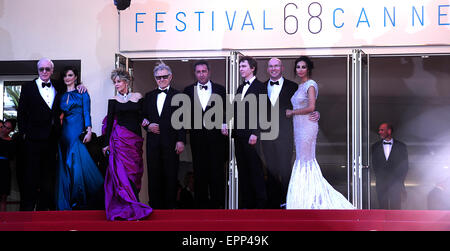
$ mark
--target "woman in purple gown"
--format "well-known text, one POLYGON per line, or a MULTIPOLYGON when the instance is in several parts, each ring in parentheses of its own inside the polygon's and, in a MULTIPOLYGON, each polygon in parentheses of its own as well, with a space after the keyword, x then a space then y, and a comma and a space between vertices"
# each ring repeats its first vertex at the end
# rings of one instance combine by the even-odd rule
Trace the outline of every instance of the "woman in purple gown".
POLYGON ((108 220, 140 220, 150 215, 153 209, 145 204, 139 202, 138 194, 141 188, 141 180, 143 173, 143 164, 142 153, 143 139, 141 135, 141 123, 143 120, 141 113, 142 109, 142 95, 139 93, 133 93, 129 92, 130 75, 125 70, 117 69, 111 72, 111 77, 117 91, 117 95, 108 101, 108 111, 107 118, 105 147, 102 149, 106 156, 109 154, 109 160, 105 180, 105 205, 106 215, 108 220))

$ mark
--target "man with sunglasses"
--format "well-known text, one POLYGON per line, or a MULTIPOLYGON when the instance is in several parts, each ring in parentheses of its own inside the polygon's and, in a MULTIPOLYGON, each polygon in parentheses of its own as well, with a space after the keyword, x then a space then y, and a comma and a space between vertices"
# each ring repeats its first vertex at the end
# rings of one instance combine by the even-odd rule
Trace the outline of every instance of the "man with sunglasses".
MULTIPOLYGON (((23 211, 32 211, 35 209, 39 211, 43 211, 55 209, 54 198, 54 186, 56 171, 57 143, 61 130, 61 122, 60 118, 61 114, 60 103, 61 96, 65 91, 65 85, 61 82, 56 81, 51 79, 54 69, 54 63, 49 59, 43 58, 38 61, 37 65, 39 77, 31 82, 23 85, 20 96, 18 108, 18 125, 20 138, 24 140, 25 168, 23 172, 23 191, 21 191, 21 202, 20 209, 23 211)), ((84 92, 86 89, 80 86, 78 90, 84 92)))
POLYGON ((172 114, 180 107, 171 105, 172 98, 180 92, 170 85, 172 80, 172 72, 169 66, 163 63, 159 63, 154 69, 154 77, 158 87, 152 91, 148 92, 145 96, 143 104, 143 116, 146 122, 143 125, 147 132, 146 151, 147 156, 149 205, 155 209, 174 209, 176 205, 177 187, 179 163, 179 156, 184 150, 186 140, 185 129, 175 129, 171 122, 172 114))

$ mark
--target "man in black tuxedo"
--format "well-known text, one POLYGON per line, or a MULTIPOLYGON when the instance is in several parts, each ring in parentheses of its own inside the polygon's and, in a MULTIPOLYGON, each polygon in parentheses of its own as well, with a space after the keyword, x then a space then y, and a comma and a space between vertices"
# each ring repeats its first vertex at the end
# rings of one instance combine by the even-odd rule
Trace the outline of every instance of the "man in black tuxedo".
POLYGON ((53 61, 43 58, 37 63, 39 77, 31 82, 23 85, 20 96, 18 108, 18 119, 19 133, 25 142, 26 163, 25 167, 23 180, 24 184, 20 207, 22 211, 45 210, 50 210, 55 208, 54 199, 54 187, 56 171, 57 141, 61 132, 60 109, 60 98, 63 92, 63 88, 62 84, 50 79, 54 69, 53 61))
MULTIPOLYGON (((275 140, 265 140, 261 141, 267 172, 267 180, 268 208, 272 208, 279 209, 281 205, 285 203, 288 186, 291 174, 294 142, 293 135, 293 125, 292 118, 287 118, 285 111, 292 108, 291 98, 298 89, 298 85, 294 82, 287 79, 282 76, 284 68, 281 60, 277 58, 271 58, 268 62, 267 72, 271 78, 264 84, 267 89, 268 97, 267 107, 268 115, 268 122, 278 118, 278 136, 275 140), (278 110, 274 110, 275 114, 271 115, 272 107, 278 107, 278 110), (271 117, 276 116, 279 118, 271 117)), ((273 128, 268 129, 273 131, 273 128)))
POLYGON ((148 120, 149 125, 145 127, 147 131, 146 151, 147 157, 148 181, 149 205, 156 209, 172 209, 176 208, 177 185, 179 164, 179 155, 184 151, 185 137, 185 129, 175 129, 171 122, 172 114, 179 108, 176 106, 172 106, 171 103, 173 97, 180 92, 170 86, 172 78, 172 71, 168 65, 161 63, 154 68, 154 75, 158 88, 146 94, 143 103, 143 113, 144 119, 148 120))
POLYGON ((185 88, 183 92, 189 96, 191 105, 191 116, 190 143, 192 152, 194 176, 195 198, 196 208, 213 208, 217 209, 224 208, 225 204, 225 174, 226 170, 224 165, 227 157, 227 138, 221 132, 222 126, 225 122, 225 113, 226 91, 224 87, 210 81, 210 68, 207 61, 197 61, 194 66, 194 71, 197 82, 185 88), (212 112, 211 108, 220 110, 223 114, 216 114, 211 117, 206 118, 208 111, 212 112))
POLYGON ((260 95, 267 94, 264 84, 256 78, 257 67, 257 63, 255 59, 248 56, 243 56, 239 61, 239 68, 241 76, 244 80, 244 84, 240 85, 237 90, 234 102, 234 126, 232 132, 232 137, 234 138, 235 150, 238 172, 239 194, 239 208, 245 209, 266 208, 267 198, 262 161, 260 155, 260 137, 259 108, 259 103, 260 95))
POLYGON ((406 195, 404 183, 408 170, 408 154, 406 145, 400 141, 392 138, 393 129, 391 124, 387 123, 382 123, 379 127, 378 133, 382 139, 372 145, 372 163, 376 178, 376 188, 380 209, 401 209, 401 203, 406 195))

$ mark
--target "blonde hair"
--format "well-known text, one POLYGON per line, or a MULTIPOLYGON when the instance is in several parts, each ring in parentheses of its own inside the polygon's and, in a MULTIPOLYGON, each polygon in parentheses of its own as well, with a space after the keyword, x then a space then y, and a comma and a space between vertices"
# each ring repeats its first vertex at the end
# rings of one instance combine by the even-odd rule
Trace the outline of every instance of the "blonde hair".
POLYGON ((118 76, 120 80, 123 80, 129 83, 131 82, 131 78, 130 74, 126 70, 119 68, 114 70, 111 73, 111 81, 112 79, 113 83, 118 76))

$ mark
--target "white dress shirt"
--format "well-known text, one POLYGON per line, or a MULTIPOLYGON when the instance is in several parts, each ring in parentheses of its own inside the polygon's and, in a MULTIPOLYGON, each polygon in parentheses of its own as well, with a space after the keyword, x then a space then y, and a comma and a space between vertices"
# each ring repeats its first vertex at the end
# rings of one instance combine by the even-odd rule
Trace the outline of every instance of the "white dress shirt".
POLYGON ((387 141, 389 140, 383 140, 383 146, 384 152, 386 159, 387 160, 388 160, 390 153, 392 149, 392 148, 394 142, 392 138, 391 140, 387 141), (392 144, 384 144, 384 142, 389 142, 392 144))
POLYGON ((246 83, 244 86, 242 92, 241 100, 243 100, 244 96, 245 96, 248 89, 253 82, 256 78, 256 76, 254 76, 247 82, 249 82, 248 86, 246 83))
MULTIPOLYGON (((56 94, 56 90, 52 83, 51 87, 46 87, 48 86, 42 87, 42 85, 43 81, 39 78, 35 81, 36 83, 40 94, 51 110, 53 105, 53 104, 56 94)), ((49 82, 51 83, 50 80, 49 82)))
POLYGON ((206 90, 203 88, 200 87, 203 86, 199 83, 197 83, 197 92, 202 108, 204 112, 207 106, 207 105, 212 93, 212 85, 210 81, 208 81, 205 85, 207 86, 207 90, 206 90))
POLYGON ((277 85, 271 85, 272 80, 269 80, 267 84, 268 95, 272 105, 276 105, 274 104, 276 103, 282 88, 284 82, 284 78, 282 76, 278 81, 279 84, 277 85))
MULTIPOLYGON (((157 95, 157 108, 159 116, 161 116, 161 115, 165 100, 167 96, 167 94, 162 92, 157 95)), ((169 91, 170 86, 168 86, 168 87, 164 89, 165 90, 169 91)), ((157 89, 164 90, 163 89, 162 89, 158 87, 159 88, 157 89)))

